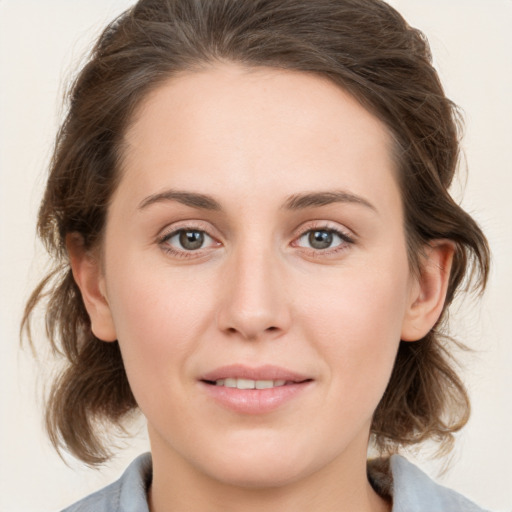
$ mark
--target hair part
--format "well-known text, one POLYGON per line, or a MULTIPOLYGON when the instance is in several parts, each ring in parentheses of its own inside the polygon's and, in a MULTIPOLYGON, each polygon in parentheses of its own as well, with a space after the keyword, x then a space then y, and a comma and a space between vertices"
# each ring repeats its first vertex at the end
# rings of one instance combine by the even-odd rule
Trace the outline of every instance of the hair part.
POLYGON ((38 233, 55 262, 54 270, 34 291, 27 304, 22 325, 30 336, 30 322, 36 306, 46 300, 46 333, 53 351, 67 362, 65 370, 54 383, 46 408, 47 428, 56 449, 63 447, 88 464, 99 464, 111 456, 97 427, 106 422, 118 425, 128 412, 138 407, 129 387, 117 342, 106 344, 94 336, 80 293, 70 269, 65 240, 69 233, 80 233, 87 250, 99 246, 103 234, 109 202, 119 182, 123 150, 123 137, 138 107, 149 93, 171 77, 225 61, 249 67, 270 67, 312 73, 325 77, 347 91, 387 126, 394 139, 411 268, 420 271, 421 249, 432 240, 447 239, 456 245, 445 308, 437 326, 422 340, 412 343, 401 342, 391 380, 375 413, 371 430, 378 449, 387 452, 431 438, 448 448, 456 431, 463 427, 469 417, 469 400, 463 384, 453 368, 452 349, 454 342, 442 335, 445 314, 457 291, 471 279, 475 286, 484 289, 489 269, 488 242, 476 223, 447 193, 456 169, 459 153, 457 108, 446 97, 432 63, 428 44, 421 32, 409 26, 393 8, 379 0, 163 0, 141 0, 106 27, 70 90, 68 113, 57 136, 47 186, 38 217, 38 233))

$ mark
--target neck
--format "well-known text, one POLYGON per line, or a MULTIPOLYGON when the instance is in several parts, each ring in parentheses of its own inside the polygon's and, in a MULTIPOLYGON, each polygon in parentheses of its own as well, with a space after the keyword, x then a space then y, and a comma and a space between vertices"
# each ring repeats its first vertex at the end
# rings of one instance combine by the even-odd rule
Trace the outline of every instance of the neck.
POLYGON ((368 482, 366 470, 366 448, 356 463, 351 456, 350 464, 344 464, 339 460, 332 461, 329 465, 286 483, 277 486, 251 485, 241 485, 221 481, 205 473, 198 470, 174 453, 170 454, 153 446, 153 480, 148 497, 150 512, 208 511, 213 512, 249 512, 265 510, 278 510, 282 512, 304 512, 313 510, 317 512, 391 512, 391 504, 376 493, 368 482))

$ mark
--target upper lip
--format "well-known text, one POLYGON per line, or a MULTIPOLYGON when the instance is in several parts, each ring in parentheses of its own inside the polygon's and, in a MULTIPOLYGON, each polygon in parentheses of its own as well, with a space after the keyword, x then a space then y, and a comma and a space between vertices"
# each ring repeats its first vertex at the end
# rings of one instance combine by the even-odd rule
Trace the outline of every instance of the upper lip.
POLYGON ((280 367, 273 365, 266 365, 253 367, 237 364, 225 366, 217 368, 202 375, 200 380, 213 382, 219 380, 229 378, 241 378, 255 380, 280 380, 298 382, 302 382, 307 380, 311 380, 311 377, 280 367))

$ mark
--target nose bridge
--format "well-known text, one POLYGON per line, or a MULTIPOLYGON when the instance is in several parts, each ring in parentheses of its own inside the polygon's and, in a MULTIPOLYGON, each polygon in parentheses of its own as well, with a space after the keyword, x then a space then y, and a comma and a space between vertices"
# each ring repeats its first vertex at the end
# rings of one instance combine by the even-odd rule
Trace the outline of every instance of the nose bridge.
POLYGON ((227 262, 226 289, 218 314, 219 326, 222 330, 232 333, 236 332, 245 339, 255 339, 270 333, 287 330, 289 315, 283 284, 284 270, 278 253, 272 246, 269 240, 259 242, 248 237, 234 248, 229 262, 227 262))

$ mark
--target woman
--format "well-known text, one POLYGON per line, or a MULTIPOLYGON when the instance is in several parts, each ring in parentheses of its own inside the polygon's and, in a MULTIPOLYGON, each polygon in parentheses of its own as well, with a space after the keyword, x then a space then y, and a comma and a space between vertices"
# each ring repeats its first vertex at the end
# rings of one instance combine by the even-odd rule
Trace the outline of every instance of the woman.
POLYGON ((452 366, 442 331, 443 317, 462 281, 473 272, 476 285, 485 286, 489 258, 486 240, 476 223, 448 195, 458 157, 457 112, 443 92, 423 38, 390 7, 381 1, 142 0, 107 28, 74 85, 69 112, 59 135, 39 219, 39 233, 60 265, 35 291, 26 309, 26 321, 41 298, 48 292, 47 320, 51 343, 66 355, 69 364, 55 384, 48 403, 47 420, 52 441, 92 465, 110 456, 98 433, 98 421, 119 424, 130 411, 139 407, 147 419, 152 454, 136 460, 120 481, 68 510, 352 510, 481 510, 459 495, 437 486, 400 456, 385 457, 400 448, 433 438, 446 449, 467 420, 470 402, 452 366), (384 458, 367 463, 368 439, 384 458))

